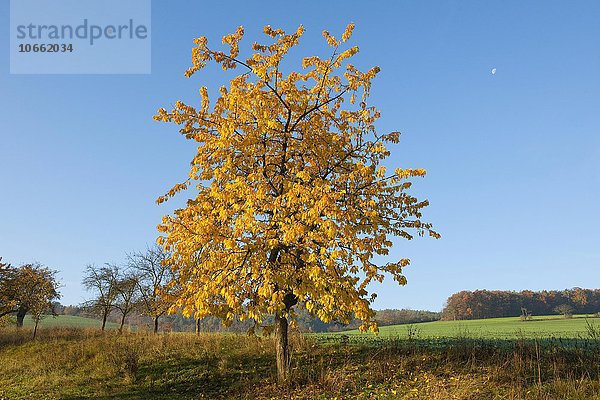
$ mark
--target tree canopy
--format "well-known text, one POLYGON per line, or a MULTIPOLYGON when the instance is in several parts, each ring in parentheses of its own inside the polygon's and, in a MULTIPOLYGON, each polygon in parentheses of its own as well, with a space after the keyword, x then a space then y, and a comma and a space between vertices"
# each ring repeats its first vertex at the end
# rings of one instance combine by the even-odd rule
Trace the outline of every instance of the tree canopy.
POLYGON ((308 311, 325 321, 337 320, 348 322, 355 316, 363 321, 361 329, 377 330, 367 286, 373 281, 382 281, 386 272, 401 284, 407 283, 402 271, 410 262, 404 257, 377 265, 375 256, 387 256, 394 237, 410 239, 416 234, 439 237, 430 224, 422 220, 422 210, 428 203, 409 194, 410 178, 425 176, 424 169, 397 168, 389 174, 381 162, 391 154, 385 145, 399 142, 399 132, 378 134, 375 124, 381 113, 376 108, 367 104, 372 81, 380 70, 378 66, 362 72, 348 61, 359 52, 358 47, 347 45, 355 25, 349 24, 339 40, 325 30, 322 34, 330 48, 328 57, 311 56, 301 59, 300 72, 282 73, 282 62, 304 33, 302 25, 292 34, 268 26, 263 29, 269 43, 252 45, 253 53, 244 59, 240 57, 240 42, 244 34, 243 27, 222 39, 228 51, 212 50, 205 36, 195 39, 191 66, 186 73, 189 78, 212 61, 225 70, 241 68, 241 73, 232 79, 228 86, 221 86, 214 102, 210 103, 207 87, 200 87, 201 103, 198 108, 178 100, 171 111, 160 108, 154 119, 179 124, 181 134, 197 143, 197 153, 192 160, 188 178, 157 199, 159 204, 180 192, 193 187, 197 193, 185 206, 164 217, 158 228, 164 234, 158 239, 168 252, 178 290, 173 297, 175 307, 181 307, 186 315, 252 318, 260 323, 264 315, 293 316, 293 306, 302 301, 308 311))
POLYGON ((52 301, 61 297, 58 290, 59 286, 55 276, 56 272, 42 265, 36 263, 30 264, 25 264, 18 267, 13 267, 8 264, 3 264, 0 259, 0 317, 4 315, 13 314, 17 314, 17 325, 22 326, 24 317, 28 312, 32 312, 34 317, 38 318, 45 312, 52 309, 52 301))

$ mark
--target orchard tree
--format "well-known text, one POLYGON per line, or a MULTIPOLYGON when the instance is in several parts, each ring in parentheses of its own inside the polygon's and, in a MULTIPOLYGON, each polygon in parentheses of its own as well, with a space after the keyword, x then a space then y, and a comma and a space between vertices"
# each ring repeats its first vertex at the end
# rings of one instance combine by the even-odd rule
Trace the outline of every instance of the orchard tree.
POLYGON ((0 265, 0 316, 11 314, 16 314, 16 321, 17 327, 22 327, 25 315, 29 312, 33 312, 37 316, 41 316, 42 313, 52 309, 52 301, 61 297, 58 291, 59 285, 56 279, 56 272, 38 263, 26 264, 14 268, 6 264, 0 265))
POLYGON ((168 290, 167 285, 172 279, 171 271, 168 265, 165 261, 167 255, 161 247, 156 245, 147 249, 143 252, 137 252, 129 255, 128 267, 135 272, 138 278, 137 281, 139 289, 139 300, 143 314, 153 319, 154 325, 153 331, 156 335, 159 325, 159 318, 169 310, 170 304, 165 297, 168 290))
POLYGON ((0 256, 0 318, 13 313, 15 309, 14 289, 15 289, 14 285, 16 270, 8 263, 3 263, 0 256))
POLYGON ((117 271, 117 279, 115 285, 116 294, 114 304, 114 308, 121 314, 120 325, 118 329, 119 333, 122 333, 124 324, 127 317, 132 311, 138 307, 138 301, 139 297, 138 290, 138 277, 133 273, 126 272, 121 274, 116 267, 112 267, 117 271))
POLYGON ((83 305, 88 309, 102 317, 102 331, 105 330, 107 319, 111 312, 115 306, 116 298, 118 294, 117 288, 118 278, 118 270, 115 266, 105 265, 101 267, 93 265, 87 265, 82 283, 85 288, 93 294, 93 298, 83 305))
POLYGON ((32 294, 29 312, 34 323, 33 338, 34 340, 36 337, 39 323, 49 312, 53 317, 57 316, 55 308, 56 303, 48 299, 49 295, 50 295, 57 290, 48 282, 42 286, 32 294))
POLYGON ((380 70, 377 66, 363 72, 348 61, 359 52, 358 47, 348 45, 354 26, 350 23, 339 40, 324 30, 323 35, 331 50, 327 57, 311 56, 302 59, 300 72, 282 73, 291 66, 281 64, 291 48, 296 47, 305 30, 301 25, 292 35, 268 26, 264 28, 268 43, 252 45, 253 53, 246 58, 240 57, 239 45, 244 33, 242 26, 221 40, 229 49, 221 51, 210 48, 206 37, 197 38, 192 53, 192 65, 185 74, 189 77, 213 61, 225 70, 241 69, 241 73, 219 89, 216 101, 211 104, 207 88, 200 87, 201 102, 197 108, 177 100, 172 110, 159 109, 154 119, 179 125, 181 134, 196 143, 197 153, 192 159, 188 179, 175 185, 156 202, 161 203, 183 190, 194 187, 195 197, 188 200, 186 206, 163 218, 158 228, 162 235, 158 240, 171 255, 168 260, 175 275, 174 308, 181 308, 186 316, 218 316, 230 323, 235 316, 254 319, 259 325, 267 315, 274 315, 278 380, 287 381, 289 372, 288 323, 294 320, 294 306, 302 302, 308 311, 322 320, 348 322, 355 316, 362 321, 361 330, 378 331, 371 304, 375 296, 367 291, 368 285, 389 275, 403 286, 407 282, 402 271, 410 262, 405 258, 376 263, 388 254, 394 236, 412 240, 414 234, 439 237, 430 224, 422 220, 422 209, 429 204, 409 194, 410 178, 425 176, 425 170, 400 168, 388 173, 382 162, 390 153, 386 145, 399 142, 399 132, 377 133, 375 124, 380 115, 376 108, 367 104, 372 81, 380 70))

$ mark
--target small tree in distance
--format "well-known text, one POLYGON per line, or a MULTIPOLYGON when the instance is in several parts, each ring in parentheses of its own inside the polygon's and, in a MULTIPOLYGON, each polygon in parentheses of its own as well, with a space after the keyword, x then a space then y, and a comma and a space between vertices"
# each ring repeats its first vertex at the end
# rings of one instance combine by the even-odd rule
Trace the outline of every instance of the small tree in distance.
POLYGON ((99 267, 91 264, 86 266, 85 274, 82 283, 87 290, 92 292, 94 298, 84 303, 84 306, 93 312, 101 316, 102 320, 102 331, 105 330, 107 319, 115 305, 117 293, 118 271, 115 266, 106 265, 99 267))
POLYGON ((0 264, 0 317, 10 314, 15 314, 17 327, 22 327, 26 314, 32 312, 39 317, 37 323, 41 319, 41 315, 45 312, 52 309, 52 301, 61 297, 58 291, 59 284, 56 278, 56 272, 38 263, 26 264, 14 268, 7 264, 0 264))
MULTIPOLYGON (((57 315, 54 309, 54 304, 48 300, 48 296, 52 296, 52 292, 56 293, 57 288, 49 282, 47 282, 35 293, 34 298, 31 304, 30 312, 34 325, 33 335, 32 338, 35 339, 37 334, 39 322, 49 313, 55 316, 57 315)), ((53 298, 58 298, 58 296, 53 298)))
POLYGON ((138 307, 139 294, 138 291, 138 276, 131 272, 120 273, 118 267, 113 267, 117 273, 117 278, 115 286, 116 296, 115 294, 114 309, 116 310, 121 314, 120 323, 118 330, 121 334, 127 317, 132 311, 138 307))
POLYGON ((143 314, 153 319, 153 331, 156 335, 159 325, 159 318, 168 311, 170 304, 166 299, 166 295, 168 291, 167 285, 172 279, 172 275, 168 265, 165 262, 167 255, 160 246, 154 246, 146 249, 146 251, 133 253, 128 256, 128 267, 136 273, 139 290, 139 297, 140 307, 143 314))
POLYGON ((239 44, 245 32, 242 27, 222 40, 229 48, 227 52, 210 49, 206 37, 197 38, 192 53, 192 67, 185 73, 189 77, 213 61, 225 70, 241 68, 242 72, 219 90, 218 97, 211 107, 207 87, 200 87, 201 105, 197 109, 178 100, 171 111, 160 108, 154 119, 179 124, 182 135, 197 143, 197 153, 192 161, 188 179, 176 185, 164 196, 158 199, 160 203, 193 185, 198 194, 185 207, 164 218, 158 228, 163 235, 158 240, 170 254, 168 261, 174 273, 174 308, 182 308, 185 315, 199 318, 213 314, 230 323, 235 316, 254 319, 259 325, 267 315, 275 315, 276 359, 279 381, 287 381, 289 369, 288 326, 294 318, 294 307, 301 301, 309 312, 324 321, 338 320, 347 324, 354 316, 362 321, 361 330, 378 330, 370 304, 376 296, 368 294, 367 287, 372 281, 382 281, 386 272, 401 285, 407 283, 402 271, 410 262, 405 257, 376 265, 373 257, 388 255, 393 236, 412 240, 413 234, 438 236, 430 224, 422 221, 421 210, 429 204, 408 194, 411 185, 410 178, 425 176, 425 170, 398 168, 390 174, 380 163, 390 154, 385 145, 399 142, 399 131, 379 135, 374 125, 380 114, 376 108, 367 105, 372 80, 380 70, 376 66, 363 73, 348 61, 359 51, 357 46, 346 46, 355 25, 350 23, 339 40, 324 30, 323 35, 331 50, 327 57, 312 56, 302 59, 300 72, 291 72, 284 77, 282 62, 291 48, 296 47, 305 30, 301 25, 292 35, 268 26, 263 29, 270 43, 252 45, 253 53, 246 59, 239 57, 239 44))
POLYGON ((532 313, 527 308, 523 307, 521 307, 521 311, 520 318, 521 321, 528 321, 532 319, 532 313))
POLYGON ((562 304, 555 307, 554 311, 559 314, 563 315, 564 318, 571 318, 573 314, 573 307, 567 304, 562 304))

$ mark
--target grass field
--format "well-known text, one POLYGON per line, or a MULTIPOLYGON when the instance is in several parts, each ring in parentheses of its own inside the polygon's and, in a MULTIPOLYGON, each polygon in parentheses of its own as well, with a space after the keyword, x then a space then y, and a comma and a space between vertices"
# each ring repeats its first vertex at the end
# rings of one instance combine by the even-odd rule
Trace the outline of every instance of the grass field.
MULTIPOLYGON (((591 328, 600 331, 600 318, 578 315, 567 319, 555 315, 534 317, 531 321, 522 321, 516 317, 458 321, 439 321, 406 325, 381 326, 379 337, 391 337, 423 339, 432 338, 461 338, 508 339, 531 338, 589 338, 591 328)), ((324 336, 345 334, 351 336, 359 336, 365 338, 373 337, 372 333, 362 333, 356 330, 330 334, 325 334, 324 336)))
MULTIPOLYGON (((96 319, 76 316, 59 315, 55 317, 49 316, 42 319, 39 324, 39 328, 65 327, 86 328, 101 328, 102 322, 96 319)), ((24 321, 24 327, 34 327, 34 322, 28 314, 24 321)), ((107 322, 106 327, 108 329, 118 329, 118 324, 110 322, 107 322)))
MULTIPOLYGON (((463 337, 474 338, 500 339, 539 338, 585 338, 589 337, 590 326, 600 331, 600 318, 580 315, 567 319, 555 315, 551 316, 539 316, 530 321, 522 321, 516 317, 458 321, 439 321, 415 324, 386 326, 380 327, 379 339, 391 337, 420 339, 439 338, 459 338, 463 337)), ((64 327, 87 328, 101 328, 101 321, 94 319, 75 316, 60 315, 55 317, 48 316, 40 322, 40 328, 64 327)), ((341 334, 359 337, 365 340, 376 337, 371 333, 362 333, 356 330, 316 335, 326 337, 335 337, 341 334)), ((25 327, 33 327, 33 322, 29 315, 24 320, 25 327)), ((116 329, 118 324, 107 322, 107 329, 116 329)))
POLYGON ((376 346, 361 344, 342 345, 339 340, 334 344, 323 345, 313 336, 292 335, 291 383, 284 385, 277 385, 273 339, 231 334, 164 334, 100 332, 96 329, 42 328, 36 340, 31 340, 30 330, 17 331, 13 328, 0 329, 0 400, 51 399, 145 399, 337 399, 372 400, 376 399, 463 400, 490 399, 531 400, 600 399, 600 340, 578 340, 576 346, 564 346, 558 341, 554 347, 539 346, 537 341, 524 339, 509 341, 498 347, 499 340, 447 339, 442 347, 428 346, 418 341, 402 339, 381 339, 376 346))
POLYGON ((0 329, 0 400, 51 399, 191 399, 336 399, 372 400, 376 399, 459 400, 495 399, 560 400, 600 399, 600 319, 577 316, 571 319, 553 317, 538 317, 532 321, 522 322, 517 317, 467 321, 447 321, 382 327, 380 336, 353 331, 336 333, 302 335, 295 332, 291 337, 292 360, 290 384, 277 385, 273 338, 238 334, 203 334, 199 336, 188 333, 166 334, 99 332, 100 321, 81 317, 61 316, 43 320, 37 339, 31 340, 31 320, 21 331, 11 327, 0 329), (341 334, 349 335, 349 344, 344 344, 341 334))

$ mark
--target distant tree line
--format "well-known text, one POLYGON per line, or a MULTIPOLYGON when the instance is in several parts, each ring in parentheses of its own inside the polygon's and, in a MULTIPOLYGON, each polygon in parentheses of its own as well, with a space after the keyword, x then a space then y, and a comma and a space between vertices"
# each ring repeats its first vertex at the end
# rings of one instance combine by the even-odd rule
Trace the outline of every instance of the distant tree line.
MULTIPOLYGON (((377 321, 379 326, 397 325, 404 324, 410 324, 435 321, 441 319, 441 313, 424 310, 400 309, 385 309, 383 310, 376 310, 375 320, 377 321)), ((351 329, 358 329, 361 320, 355 319, 348 325, 334 323, 324 324, 325 329, 321 329, 318 323, 307 323, 308 329, 306 331, 322 332, 331 331, 339 331, 351 329)), ((304 320, 304 318, 299 318, 299 328, 304 320)), ((313 318, 307 315, 308 322, 313 318)), ((315 320, 320 322, 317 318, 315 320)))
POLYGON ((442 313, 442 320, 458 320, 492 318, 500 317, 561 314, 566 316, 571 313, 580 314, 593 314, 600 311, 600 289, 590 289, 574 288, 560 291, 531 291, 527 290, 519 292, 513 291, 491 291, 487 290, 463 291, 456 293, 449 297, 442 313))

